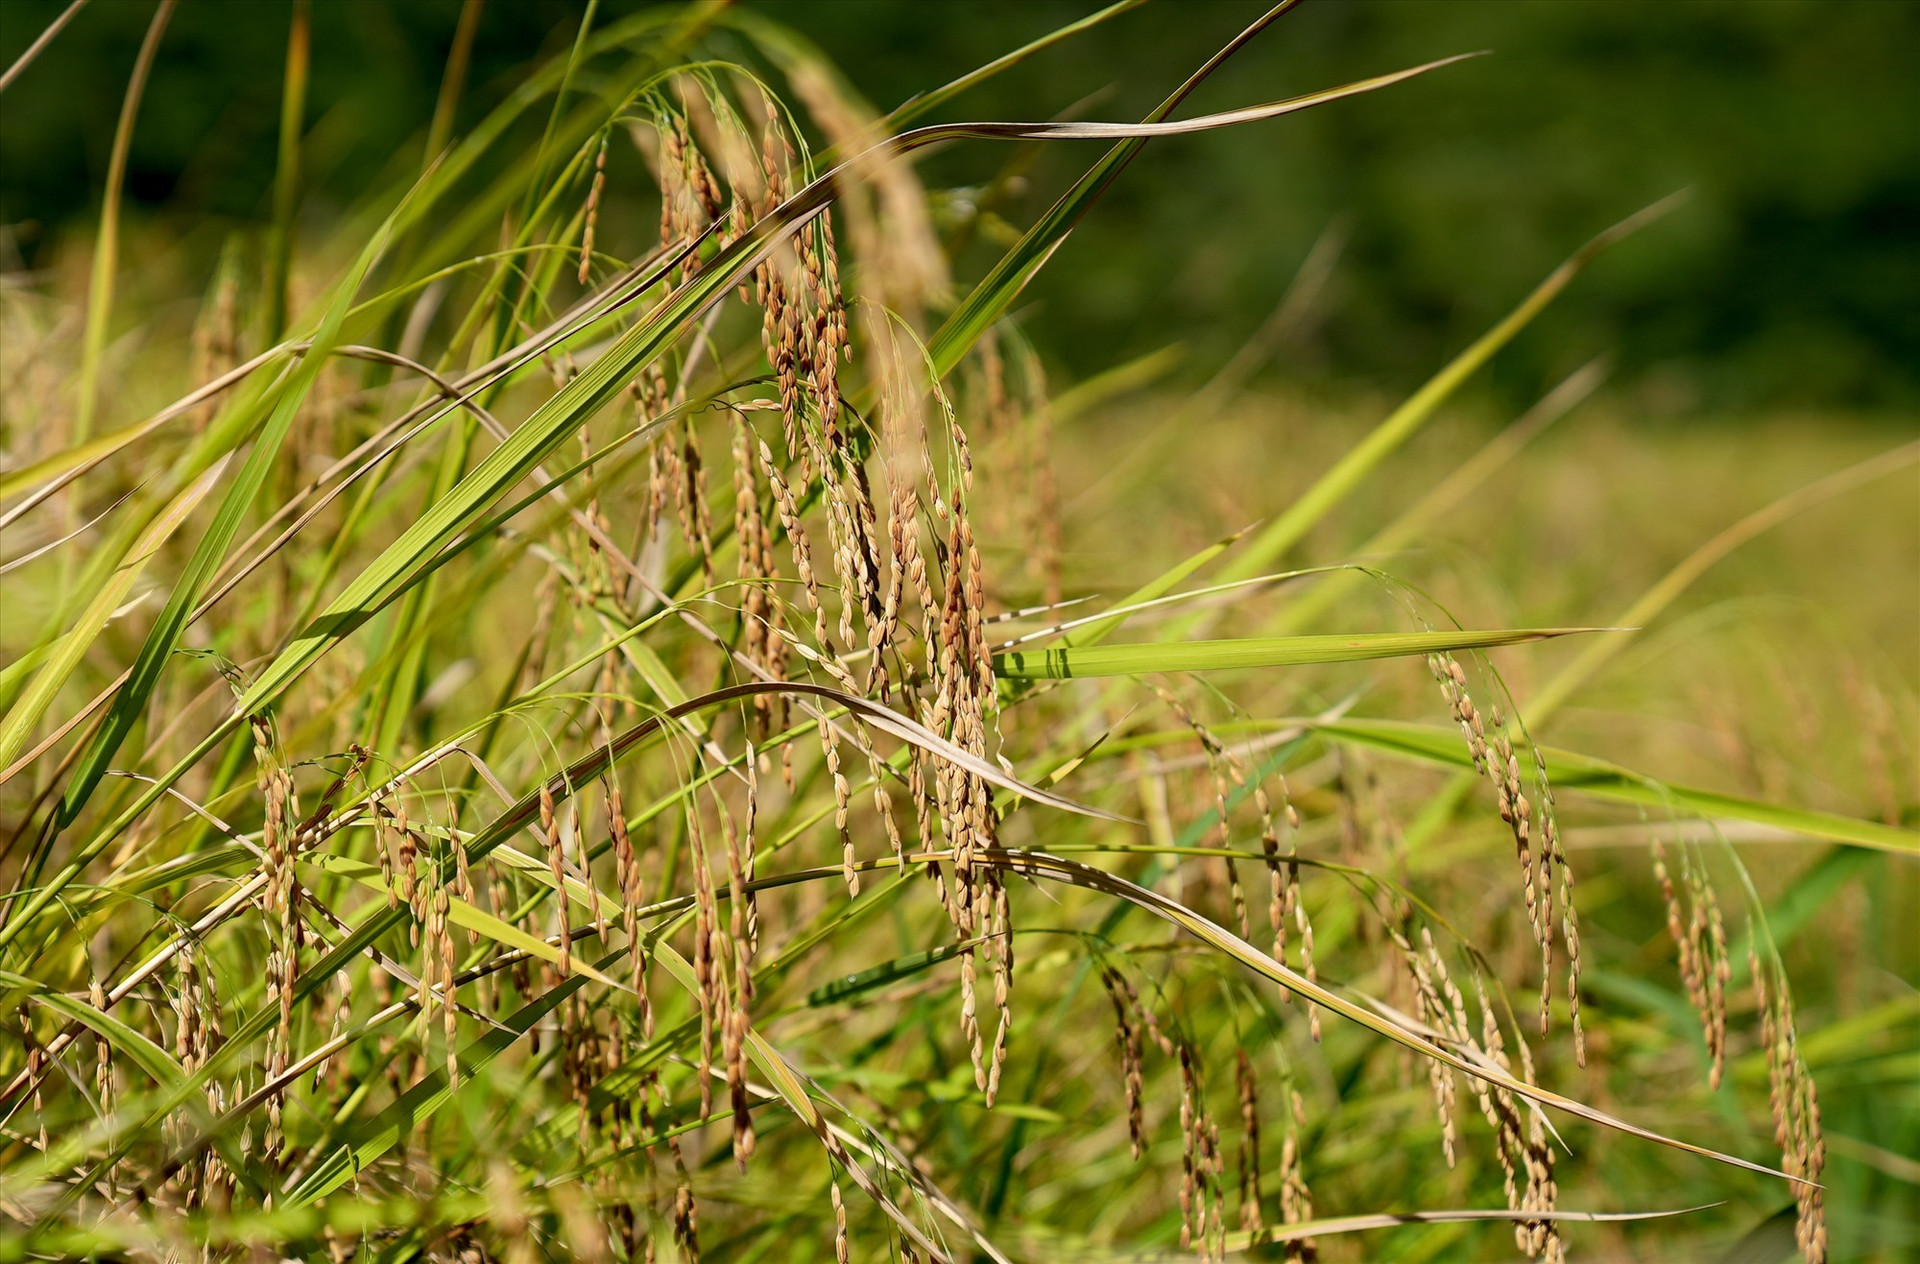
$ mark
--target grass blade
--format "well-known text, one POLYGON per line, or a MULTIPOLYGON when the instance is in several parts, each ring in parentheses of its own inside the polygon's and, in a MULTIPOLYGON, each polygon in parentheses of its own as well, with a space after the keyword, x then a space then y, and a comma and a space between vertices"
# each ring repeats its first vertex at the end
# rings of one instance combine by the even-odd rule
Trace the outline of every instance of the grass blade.
POLYGON ((125 598, 129 589, 159 550, 212 489, 225 467, 223 462, 210 468, 159 511, 143 530, 69 631, 52 645, 46 660, 0 726, 0 766, 11 764, 30 738, 36 724, 125 598))
POLYGON ((1557 628, 1345 635, 1319 635, 1203 641, 1074 646, 999 654, 994 659, 994 674, 1004 679, 1023 680, 1136 675, 1152 673, 1227 670, 1374 660, 1516 644, 1608 629, 1588 628, 1557 628))
POLYGON ((97 404, 100 367, 112 311, 119 239, 119 216, 134 127, 146 85, 162 37, 178 0, 160 0, 150 21, 127 86, 110 153, 101 220, 96 239, 83 340, 78 399, 70 442, 83 443, 90 437, 97 404))
MULTIPOLYGON (((185 630, 196 603, 222 563, 238 529, 270 475, 282 445, 326 361, 325 351, 338 339, 355 294, 384 249, 389 227, 376 233, 334 295, 306 354, 286 385, 254 441, 251 451, 143 644, 127 680, 107 712, 106 719, 68 785, 57 822, 63 827, 75 820, 125 738, 141 716, 167 662, 185 630)), ((11 761, 13 750, 0 741, 0 767, 11 761)))
MULTIPOLYGON (((1775 805, 1722 793, 1672 785, 1588 756, 1549 747, 1539 748, 1554 787, 1616 802, 1670 811, 1683 809, 1705 817, 1743 820, 1822 839, 1894 853, 1920 855, 1920 833, 1837 814, 1775 805)), ((1352 742, 1423 762, 1472 771, 1471 761, 1455 730, 1401 721, 1351 718, 1327 721, 1305 720, 1298 722, 1334 740, 1352 742)))
POLYGON ((1444 401, 1536 317, 1604 250, 1669 212, 1682 198, 1676 194, 1655 203, 1601 232, 1560 265, 1504 319, 1473 343, 1387 417, 1372 433, 1353 447, 1224 569, 1225 578, 1236 579, 1262 573, 1283 557, 1384 460, 1420 430, 1444 401))

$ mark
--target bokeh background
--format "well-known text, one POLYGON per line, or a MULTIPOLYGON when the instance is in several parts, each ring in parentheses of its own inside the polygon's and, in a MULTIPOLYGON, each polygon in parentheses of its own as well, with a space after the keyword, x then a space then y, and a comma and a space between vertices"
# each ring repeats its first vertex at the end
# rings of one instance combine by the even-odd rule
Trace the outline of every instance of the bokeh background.
MULTIPOLYGON (((1278 122, 1152 146, 1029 292, 1043 351, 1068 374, 1091 372, 1164 344, 1164 325, 1178 323, 1195 373, 1225 358, 1261 322, 1322 232, 1343 234, 1345 250, 1307 336, 1295 339, 1277 371, 1390 391, 1415 385, 1591 233, 1665 194, 1690 189, 1688 205, 1595 270, 1496 365, 1487 388, 1517 403, 1600 350, 1617 356, 1616 384, 1639 414, 1658 419, 1816 407, 1826 415, 1901 415, 1920 392, 1920 6, 1903 0, 1565 0, 1561 2, 1311 3, 1231 61, 1188 107, 1197 111, 1283 97, 1456 52, 1493 53, 1386 93, 1278 122)), ((212 258, 229 229, 267 218, 288 4, 275 0, 188 0, 173 21, 133 140, 129 191, 134 213, 171 219, 201 260, 212 258)), ((28 266, 90 232, 122 89, 151 6, 134 0, 95 0, 0 104, 0 218, 28 266)), ((399 153, 415 158, 459 11, 458 0, 324 0, 316 6, 308 156, 306 215, 325 218, 355 191, 376 187, 399 153)), ((1145 4, 956 101, 947 117, 1137 119, 1261 7, 1235 0, 1145 4)), ((1091 10, 1086 0, 933 4, 919 0, 746 0, 812 38, 882 110, 1091 10)), ((483 10, 463 120, 476 119, 509 89, 532 53, 565 47, 583 6, 574 0, 496 0, 483 10)), ((997 218, 1024 224, 1092 157, 1083 147, 961 147, 929 160, 930 185, 988 186, 1012 159, 1026 177, 990 204, 997 218)), ((0 6, 0 63, 9 63, 67 0, 8 0, 0 6)), ((603 0, 603 21, 640 7, 636 0, 603 0)))

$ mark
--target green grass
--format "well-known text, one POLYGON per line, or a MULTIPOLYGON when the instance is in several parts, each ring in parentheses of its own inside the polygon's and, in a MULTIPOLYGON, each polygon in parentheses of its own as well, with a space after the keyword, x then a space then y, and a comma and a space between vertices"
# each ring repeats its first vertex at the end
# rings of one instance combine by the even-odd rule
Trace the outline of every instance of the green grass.
POLYGON ((189 282, 161 230, 108 209, 86 259, 6 281, 0 728, 0 1258, 242 1256, 421 1258, 1103 1259, 1187 1253, 1326 1258, 1685 1257, 1794 1250, 1841 1259, 1893 1259, 1916 1243, 1913 970, 1916 691, 1911 613, 1913 445, 1804 422, 1660 436, 1618 419, 1592 365, 1496 436, 1460 390, 1558 294, 1661 206, 1590 242, 1404 404, 1250 392, 1239 369, 1192 398, 1169 393, 1157 358, 1049 399, 1015 300, 1143 147, 1218 126, 1274 127, 1446 62, 1259 107, 1180 119, 1176 108, 1276 7, 1137 125, 919 123, 965 108, 968 87, 1133 6, 1118 4, 881 116, 793 31, 704 3, 581 26, 488 117, 456 129, 465 54, 451 58, 426 160, 322 223, 301 215, 306 27, 294 25, 270 223, 189 282), (934 219, 911 158, 932 144, 1110 145, 976 280, 954 275, 963 229, 934 219), (1726 975, 1690 1000, 1651 855, 1677 877, 1680 939, 1726 975))

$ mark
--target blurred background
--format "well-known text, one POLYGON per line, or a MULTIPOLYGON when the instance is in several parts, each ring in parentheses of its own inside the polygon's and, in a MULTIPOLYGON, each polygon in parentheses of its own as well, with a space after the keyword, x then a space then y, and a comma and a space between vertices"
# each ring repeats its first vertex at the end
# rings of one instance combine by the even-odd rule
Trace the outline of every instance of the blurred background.
MULTIPOLYGON (((1616 355, 1615 389, 1633 414, 1656 419, 1814 408, 1824 416, 1910 417, 1920 384, 1920 5, 1899 0, 1616 0, 1309 3, 1237 56, 1185 108, 1190 113, 1276 99, 1450 54, 1485 49, 1494 54, 1329 110, 1149 147, 1027 294, 1042 352, 1067 380, 1161 347, 1177 323, 1193 376, 1217 366, 1259 326, 1323 233, 1344 244, 1329 286, 1275 368, 1299 381, 1397 391, 1416 385, 1595 231, 1675 190, 1690 190, 1688 204, 1594 269, 1498 362, 1483 388, 1517 405, 1598 352, 1616 355)), ((164 218, 203 277, 228 230, 267 219, 289 4, 279 0, 187 0, 172 21, 132 142, 129 215, 164 218)), ((26 267, 44 267, 91 232, 121 94, 152 5, 131 0, 93 0, 0 104, 0 219, 26 267)), ((460 0, 317 3, 307 158, 307 216, 325 219, 355 192, 378 188, 398 153, 417 160, 460 0)), ((942 118, 1138 118, 1262 7, 1237 0, 1145 4, 951 103, 942 118)), ((914 0, 744 0, 813 39, 881 110, 1094 9, 1086 0, 938 4, 914 0)), ((1091 147, 969 145, 927 160, 929 187, 983 188, 1015 168, 980 208, 978 262, 984 268, 999 224, 1025 225, 1092 157, 1091 147)), ((564 50, 584 8, 582 0, 494 0, 482 12, 462 122, 475 120, 508 91, 533 54, 564 50)), ((0 6, 0 64, 9 64, 67 0, 8 0, 0 6)), ((644 7, 635 0, 603 0, 598 22, 644 7)))

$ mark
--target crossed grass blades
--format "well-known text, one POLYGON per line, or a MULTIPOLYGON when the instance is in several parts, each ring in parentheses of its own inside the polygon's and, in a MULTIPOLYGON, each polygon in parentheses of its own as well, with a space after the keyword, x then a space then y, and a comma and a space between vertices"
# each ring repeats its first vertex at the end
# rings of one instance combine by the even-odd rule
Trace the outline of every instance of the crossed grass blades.
MULTIPOLYGON (((478 4, 468 1, 418 177, 345 218, 338 242, 293 245, 309 42, 296 8, 272 234, 230 242, 181 354, 194 388, 145 419, 107 432, 120 177, 112 171, 79 359, 19 393, 1 486, 34 625, 0 675, 5 813, 2 1255, 241 1259, 258 1246, 301 1257, 1003 1259, 1181 1248, 1208 1259, 1255 1247, 1305 1260, 1368 1228, 1505 1219, 1527 1256, 1563 1259, 1572 1222, 1633 1221, 1680 1208, 1561 1209, 1554 1115, 1785 1180, 1806 1258, 1823 1259, 1822 1133, 1785 978, 1750 897, 1744 911, 1758 1034, 1729 1023, 1729 927, 1697 845, 1660 859, 1680 967, 1719 1078, 1730 1046, 1765 1051, 1778 1169, 1649 1130, 1544 1087, 1541 1060, 1585 1062, 1579 924, 1555 781, 1682 813, 1692 793, 1535 746, 1482 651, 1576 629, 1470 631, 1397 586, 1413 630, 1205 638, 1229 614, 1256 618, 1299 539, 1631 221, 1583 250, 1263 532, 1204 551, 1107 607, 1070 603, 1043 377, 1008 307, 1149 137, 1252 123, 1385 87, 1445 62, 1226 115, 1168 121, 1191 89, 1289 6, 1265 14, 1139 124, 911 124, 991 75, 1130 6, 1116 4, 881 118, 791 31, 704 3, 594 25, 462 138, 451 131, 478 4), (1431 1155, 1505 1209, 1404 1208, 1315 1219, 1315 1153, 1333 1141, 1320 1043, 1352 1032, 1400 1046, 1404 1065, 1357 1072, 1383 1100, 1418 1066, 1438 1121, 1431 1155), (1461 929, 1397 877, 1405 846, 1374 757, 1452 762, 1488 787, 1514 853, 1507 914, 1461 929), (1025 234, 927 197, 909 158, 928 144, 988 140, 1113 142, 1103 157, 1025 234), (1325 682, 1315 665, 1420 658, 1456 731, 1297 709, 1325 682), (1021 1207, 1025 1168, 1078 1162, 1118 1215, 1083 1233, 1054 1209, 1021 1207), (980 231, 1007 247, 977 286, 955 287, 950 253, 980 231), (632 230, 639 182, 657 193, 658 232, 632 230), (1160 640, 1114 643, 1128 622, 1172 618, 1160 640), (1112 1047, 1079 1037, 1107 1015, 1112 1047), (1226 582, 1187 586, 1224 557, 1226 582), (1153 940, 1136 910, 1176 928, 1153 940)), ((1710 809, 1890 851, 1914 848, 1905 831, 1718 796, 1710 809)), ((158 8, 115 147, 122 154, 172 6, 158 8)))

